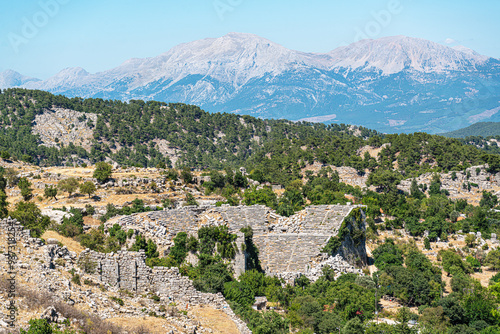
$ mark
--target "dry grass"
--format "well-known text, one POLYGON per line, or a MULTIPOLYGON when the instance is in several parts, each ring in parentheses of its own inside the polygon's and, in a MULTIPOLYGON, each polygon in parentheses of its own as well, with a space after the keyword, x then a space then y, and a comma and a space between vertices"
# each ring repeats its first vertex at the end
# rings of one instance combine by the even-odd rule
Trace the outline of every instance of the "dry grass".
POLYGON ((498 273, 497 271, 493 271, 485 269, 483 268, 483 273, 477 272, 471 275, 474 278, 480 281, 483 286, 488 286, 491 278, 498 273))
POLYGON ((89 216, 85 216, 83 217, 84 223, 85 225, 92 226, 98 226, 102 223, 98 220, 93 218, 94 217, 89 216))
POLYGON ((76 319, 77 323, 81 323, 80 328, 84 333, 95 334, 116 334, 123 333, 126 329, 129 333, 142 334, 153 333, 149 329, 134 322, 133 326, 130 326, 125 329, 121 326, 108 321, 106 321, 93 314, 88 314, 64 302, 57 301, 54 295, 48 292, 39 290, 35 290, 25 285, 20 285, 17 290, 19 297, 23 298, 23 303, 27 305, 28 310, 32 311, 37 310, 41 312, 49 306, 53 306, 59 314, 68 319, 76 319))
POLYGON ((69 249, 68 250, 76 253, 79 255, 84 249, 85 248, 80 245, 80 243, 71 238, 65 237, 54 231, 48 230, 42 236, 43 239, 53 238, 56 239, 69 249))
POLYGON ((208 307, 197 306, 190 309, 190 314, 194 315, 199 322, 206 328, 210 328, 214 333, 235 334, 239 334, 239 331, 235 324, 229 317, 229 316, 222 311, 218 310, 208 307))
POLYGON ((152 317, 134 318, 128 318, 118 317, 108 319, 109 322, 133 333, 147 333, 162 334, 166 332, 166 331, 163 325, 168 324, 173 327, 177 328, 177 332, 182 330, 178 328, 169 323, 166 319, 152 317))
MULTIPOLYGON (((177 196, 167 187, 166 191, 161 193, 153 193, 149 187, 138 186, 134 189, 132 194, 117 194, 117 188, 103 189, 98 189, 95 194, 99 199, 90 199, 86 196, 75 194, 69 197, 67 193, 58 193, 57 200, 42 198, 40 201, 37 197, 45 195, 43 189, 33 189, 35 203, 42 209, 49 208, 54 208, 71 207, 82 208, 87 204, 99 207, 103 207, 110 203, 115 205, 122 206, 136 198, 143 200, 147 204, 153 204, 161 206, 161 199, 166 197, 183 198, 184 194, 177 189, 177 196)), ((4 163, 5 167, 10 167, 15 168, 18 172, 27 173, 32 172, 38 174, 41 170, 45 173, 49 173, 59 175, 63 177, 74 177, 83 179, 92 177, 94 170, 93 166, 84 168, 80 167, 49 167, 41 168, 26 164, 14 164, 4 163)), ((138 169, 126 172, 121 169, 113 170, 112 177, 118 180, 125 178, 129 179, 138 178, 145 178, 154 179, 162 177, 161 173, 151 168, 138 168, 138 169)), ((15 204, 23 199, 19 194, 14 195, 9 192, 9 197, 10 209, 13 209, 15 204)), ((51 180, 44 178, 42 173, 42 178, 32 182, 41 182, 47 184, 56 185, 58 181, 51 180)), ((219 200, 224 198, 215 196, 202 196, 202 199, 219 200)), ((192 174, 198 176, 202 173, 196 172, 192 174)), ((0 165, 2 165, 2 160, 0 160, 0 165)), ((127 185, 126 189, 131 189, 127 185)), ((94 225, 93 222, 88 225, 94 225)))

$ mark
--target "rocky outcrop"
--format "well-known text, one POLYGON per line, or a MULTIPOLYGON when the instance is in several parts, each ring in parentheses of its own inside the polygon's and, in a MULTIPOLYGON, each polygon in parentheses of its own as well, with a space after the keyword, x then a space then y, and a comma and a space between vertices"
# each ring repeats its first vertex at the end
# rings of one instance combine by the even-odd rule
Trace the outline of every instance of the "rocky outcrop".
POLYGON ((97 120, 97 114, 79 112, 69 109, 56 108, 52 109, 47 109, 41 114, 35 116, 32 132, 41 136, 42 145, 50 147, 56 147, 60 143, 66 146, 72 143, 77 146, 81 146, 87 150, 90 149, 93 131, 89 123, 94 127, 97 120))
POLYGON ((69 218, 73 216, 71 213, 59 210, 45 209, 41 211, 42 215, 47 216, 51 219, 50 220, 58 224, 62 223, 64 218, 69 218))
MULTIPOLYGON (((497 190, 500 185, 500 173, 496 174, 492 174, 487 171, 488 165, 480 165, 467 168, 464 172, 452 172, 440 174, 441 183, 441 189, 447 190, 450 194, 450 198, 455 199, 461 198, 470 199, 473 194, 484 190, 489 191, 497 190), (470 183, 472 185, 470 191, 467 186, 470 183), (464 183, 466 187, 464 188, 464 183)), ((426 173, 419 176, 416 180, 419 185, 424 184, 429 187, 432 181, 433 173, 426 173)), ((400 182, 398 188, 406 192, 410 191, 412 179, 407 179, 400 182)))

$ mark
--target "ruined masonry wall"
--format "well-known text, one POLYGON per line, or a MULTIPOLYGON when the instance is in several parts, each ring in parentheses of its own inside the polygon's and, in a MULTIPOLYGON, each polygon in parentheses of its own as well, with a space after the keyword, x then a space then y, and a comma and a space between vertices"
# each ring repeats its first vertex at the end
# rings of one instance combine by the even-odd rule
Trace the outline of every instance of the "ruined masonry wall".
POLYGON ((189 278, 180 275, 178 268, 150 267, 146 266, 145 261, 146 257, 144 251, 136 252, 121 251, 116 253, 106 254, 96 252, 87 249, 80 254, 78 261, 82 261, 87 260, 95 263, 96 267, 95 275, 103 282, 108 284, 113 287, 128 290, 139 294, 150 292, 158 294, 163 300, 171 302, 182 302, 192 306, 195 305, 209 305, 226 313, 235 323, 241 334, 250 334, 251 332, 243 321, 240 320, 233 312, 221 294, 217 294, 203 293, 196 290, 189 278))
MULTIPOLYGON (((227 314, 236 325, 241 334, 252 334, 244 322, 236 316, 221 294, 202 293, 196 290, 189 278, 181 276, 177 268, 149 267, 145 264, 145 251, 135 252, 121 251, 116 253, 106 254, 100 253, 86 249, 78 256, 77 263, 90 260, 95 266, 94 276, 98 277, 101 282, 106 283, 113 287, 139 293, 155 292, 165 301, 171 301, 184 302, 191 306, 196 305, 208 305, 227 314)), ((13 227, 16 232, 16 241, 28 245, 45 248, 46 259, 49 264, 54 258, 66 255, 71 255, 66 248, 55 245, 43 245, 41 239, 30 237, 30 230, 26 229, 15 219, 8 218, 0 220, 0 234, 6 234, 9 228, 13 227)))
MULTIPOLYGON (((251 206, 220 206, 190 207, 125 216, 108 223, 110 225, 116 223, 127 228, 138 228, 149 237, 153 238, 158 245, 171 245, 176 234, 183 231, 194 235, 201 226, 227 224, 231 233, 241 234, 240 229, 251 225, 254 233, 254 241, 259 249, 259 259, 264 270, 269 274, 276 274, 282 272, 303 272, 319 261, 324 260, 321 250, 326 244, 329 238, 336 235, 345 217, 358 205, 324 205, 310 206, 290 217, 283 217, 278 215, 272 210, 262 205, 251 206)), ((366 260, 364 245, 360 248, 345 242, 343 249, 346 260, 354 265, 354 259, 366 260), (351 251, 356 255, 351 256, 351 251)), ((244 254, 238 253, 236 258, 233 262, 233 268, 237 276, 245 270, 244 254)), ((244 239, 240 234, 237 243, 239 247, 244 239)))

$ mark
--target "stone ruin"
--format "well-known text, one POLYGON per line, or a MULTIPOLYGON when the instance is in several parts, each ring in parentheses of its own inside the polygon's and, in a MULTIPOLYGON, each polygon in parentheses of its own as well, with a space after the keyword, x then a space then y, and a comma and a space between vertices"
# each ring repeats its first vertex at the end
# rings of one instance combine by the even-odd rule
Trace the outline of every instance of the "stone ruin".
MULTIPOLYGON (((258 247, 260 263, 267 274, 281 277, 289 282, 301 275, 305 275, 314 280, 321 275, 321 270, 326 264, 334 269, 338 275, 342 272, 362 273, 353 264, 366 264, 367 259, 364 240, 356 247, 349 237, 342 241, 342 245, 337 254, 325 254, 320 252, 330 238, 337 235, 344 219, 356 208, 361 207, 354 205, 330 205, 310 206, 290 217, 279 216, 273 210, 261 205, 232 207, 228 206, 185 207, 171 210, 149 212, 119 217, 107 223, 108 228, 116 223, 126 230, 131 228, 159 242, 171 241, 177 233, 184 232, 195 235, 200 227, 214 225, 227 225, 230 232, 238 235, 237 244, 240 250, 232 263, 237 276, 246 270, 246 255, 240 246, 244 241, 244 235, 240 230, 245 227, 252 226, 254 243, 258 247)), ((187 305, 209 305, 226 313, 235 323, 242 334, 250 333, 247 326, 233 312, 221 294, 202 293, 196 290, 189 278, 181 276, 177 268, 149 267, 145 264, 146 257, 144 251, 137 252, 121 251, 116 253, 104 254, 89 250, 83 251, 78 257, 64 247, 54 244, 43 245, 40 239, 30 237, 29 230, 24 230, 17 221, 6 219, 0 221, 0 230, 5 230, 14 223, 18 240, 36 249, 43 247, 47 265, 52 269, 57 259, 61 258, 77 262, 80 268, 87 268, 90 274, 97 280, 113 289, 127 290, 138 294, 155 293, 165 302, 183 303, 187 305)))
MULTIPOLYGON (((186 309, 191 306, 200 305, 208 305, 227 314, 242 334, 252 334, 246 324, 236 316, 222 294, 203 293, 196 290, 189 278, 180 275, 178 268, 148 267, 145 263, 146 256, 144 251, 135 252, 121 251, 116 253, 104 254, 87 249, 78 256, 66 248, 52 242, 43 243, 41 239, 30 237, 30 230, 26 229, 15 219, 8 218, 0 220, 0 234, 5 234, 10 230, 14 230, 17 247, 22 246, 29 253, 39 249, 43 251, 43 264, 37 263, 44 268, 43 272, 37 273, 33 271, 26 277, 32 284, 36 284, 38 289, 50 291, 65 297, 61 299, 72 305, 76 302, 69 297, 77 299, 77 293, 70 291, 71 283, 63 278, 56 278, 58 271, 54 270, 57 259, 64 259, 71 263, 77 263, 79 268, 83 268, 87 275, 92 276, 106 286, 106 290, 114 291, 125 290, 139 294, 155 293, 165 303, 175 303, 180 307, 186 309)), ((99 307, 94 309, 103 319, 113 317, 113 314, 103 312, 99 307)), ((34 264, 26 263, 19 263, 19 268, 28 269, 34 264)), ((130 310, 123 310, 139 317, 142 313, 136 314, 130 310)))
MULTIPOLYGON (((456 199, 459 198, 464 198, 468 199, 472 194, 484 191, 494 191, 498 196, 498 186, 500 186, 500 173, 492 174, 487 171, 489 165, 485 164, 485 165, 472 166, 466 169, 465 171, 455 172, 456 179, 454 181, 451 174, 454 172, 442 173, 440 175, 441 183, 441 189, 447 190, 450 194, 450 198, 456 199), (469 183, 477 185, 472 187, 470 191, 462 187, 464 183, 469 183), (467 179, 467 173, 471 176, 467 179)), ((429 188, 433 177, 433 173, 425 173, 416 178, 417 185, 426 184, 429 188)), ((398 186, 398 189, 406 192, 410 192, 412 178, 402 180, 398 186)))
MULTIPOLYGON (((279 276, 286 272, 288 276, 312 273, 314 268, 328 260, 330 256, 321 252, 322 248, 326 245, 330 237, 336 236, 344 219, 355 208, 360 207, 355 205, 326 205, 310 206, 290 217, 283 217, 276 214, 273 210, 261 205, 228 207, 227 206, 185 207, 176 209, 143 213, 119 217, 106 223, 108 228, 115 224, 120 225, 124 230, 133 229, 152 239, 161 246, 168 246, 173 244, 172 240, 178 232, 186 232, 190 235, 195 235, 200 227, 211 225, 227 225, 230 232, 238 235, 237 244, 239 248, 244 241, 244 236, 240 229, 249 226, 253 228, 253 240, 259 251, 259 257, 262 267, 267 274, 279 276)), ((329 261, 337 265, 338 272, 360 272, 354 268, 355 264, 366 264, 367 258, 364 241, 358 247, 351 243, 344 241, 338 255, 345 261, 329 261)), ((234 271, 237 276, 246 270, 245 254, 239 251, 233 262, 234 271)))
POLYGON ((115 288, 141 294, 148 293, 153 293, 159 296, 162 301, 169 303, 175 303, 185 305, 209 305, 226 313, 235 323, 241 334, 251 333, 245 323, 238 318, 230 308, 222 294, 203 293, 197 290, 190 279, 180 274, 178 268, 155 267, 151 268, 146 265, 146 256, 144 250, 138 252, 120 251, 116 253, 104 254, 87 249, 81 253, 77 261, 81 266, 84 261, 92 268, 90 273, 98 277, 99 281, 106 283, 115 288))

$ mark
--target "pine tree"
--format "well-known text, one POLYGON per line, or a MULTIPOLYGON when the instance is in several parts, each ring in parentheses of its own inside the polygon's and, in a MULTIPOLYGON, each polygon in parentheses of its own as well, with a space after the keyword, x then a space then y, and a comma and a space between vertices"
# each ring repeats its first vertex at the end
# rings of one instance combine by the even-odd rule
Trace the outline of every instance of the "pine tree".
POLYGON ((410 191, 411 196, 417 199, 421 199, 425 197, 425 196, 421 190, 420 192, 420 190, 417 183, 415 179, 413 179, 411 184, 410 191))
POLYGON ((3 190, 0 190, 0 219, 6 218, 8 215, 8 207, 9 203, 7 201, 7 196, 3 190))

